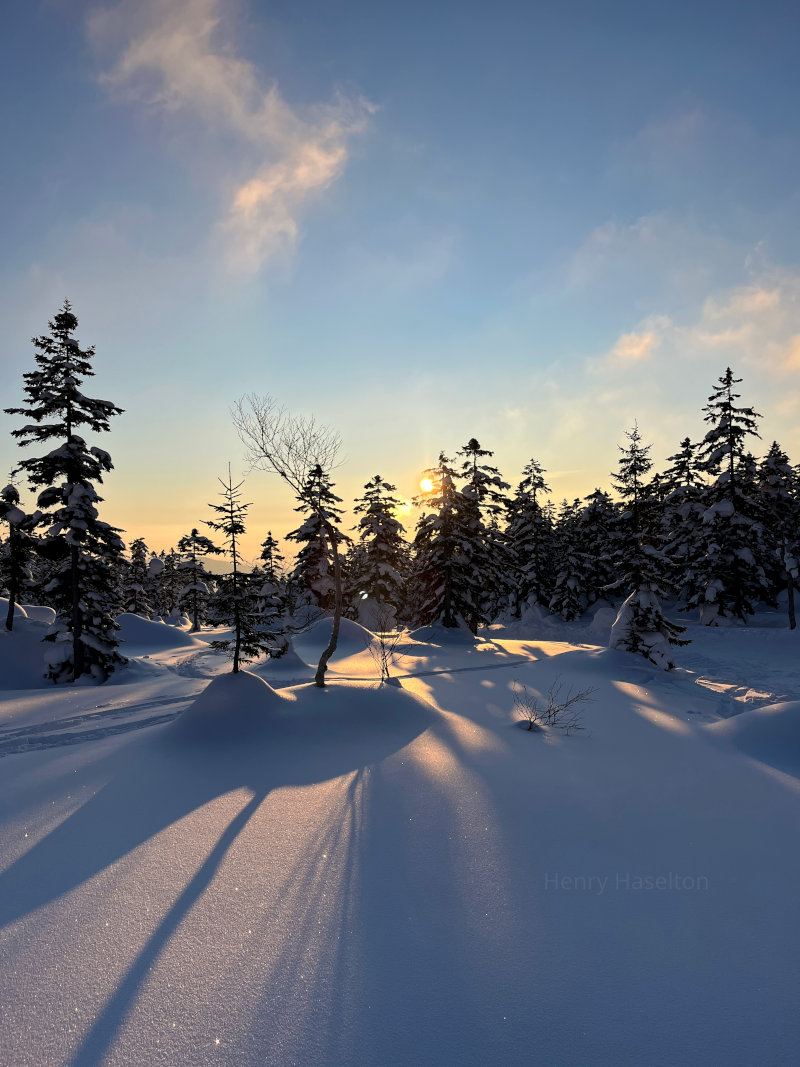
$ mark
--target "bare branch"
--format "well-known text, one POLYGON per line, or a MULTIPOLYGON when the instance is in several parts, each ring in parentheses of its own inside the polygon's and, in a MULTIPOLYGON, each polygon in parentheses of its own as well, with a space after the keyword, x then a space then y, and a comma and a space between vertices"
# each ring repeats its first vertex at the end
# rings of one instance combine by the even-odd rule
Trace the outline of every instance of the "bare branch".
POLYGON ((542 706, 537 697, 530 692, 525 685, 514 686, 514 709, 528 725, 526 729, 534 731, 546 726, 562 730, 567 734, 583 729, 581 711, 575 709, 576 705, 591 702, 593 695, 597 690, 593 686, 578 690, 567 690, 566 695, 562 697, 564 682, 559 676, 553 682, 548 690, 546 705, 542 706))
POLYGON ((292 415, 271 396, 250 393, 238 400, 231 410, 234 425, 246 451, 246 457, 250 470, 258 469, 277 474, 286 481, 295 493, 300 493, 310 471, 316 465, 327 471, 335 469, 341 445, 341 437, 336 431, 316 421, 313 416, 306 417, 292 415))

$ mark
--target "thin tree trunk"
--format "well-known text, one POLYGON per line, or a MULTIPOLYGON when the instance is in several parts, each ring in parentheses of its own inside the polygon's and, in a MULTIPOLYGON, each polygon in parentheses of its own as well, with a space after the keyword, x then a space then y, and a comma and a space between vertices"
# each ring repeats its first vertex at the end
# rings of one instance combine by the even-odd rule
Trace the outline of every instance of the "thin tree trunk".
MULTIPOLYGON (((241 645, 241 619, 240 615, 238 593, 237 548, 235 534, 231 535, 232 546, 233 580, 234 620, 235 639, 233 663, 233 673, 239 673, 239 665, 241 645)), ((231 520, 233 523, 233 507, 231 504, 231 520)), ((230 465, 229 467, 229 480, 230 478, 230 465)))
POLYGON ((789 573, 787 576, 787 603, 789 622, 789 628, 792 630, 796 628, 795 601, 794 595, 795 587, 793 576, 789 573))
POLYGON ((6 630, 10 632, 13 631, 13 625, 17 595, 18 580, 17 575, 16 540, 16 534, 15 527, 10 524, 9 533, 9 544, 11 567, 11 576, 8 585, 9 590, 8 605, 8 609, 5 626, 6 630))
POLYGON ((331 523, 320 515, 320 520, 330 540, 333 559, 335 592, 333 621, 331 637, 328 645, 321 655, 314 681, 317 687, 325 687, 325 673, 327 669, 327 663, 337 647, 342 609, 342 588, 341 567, 335 531, 331 523))
POLYGON ((5 625, 6 630, 10 632, 13 631, 13 623, 15 611, 16 593, 15 583, 11 583, 9 587, 8 610, 5 625))
POLYGON ((78 564, 79 560, 79 551, 78 546, 73 544, 70 549, 72 608, 71 615, 73 639, 73 682, 83 673, 84 663, 83 646, 81 641, 83 626, 82 614, 80 608, 80 588, 78 564))

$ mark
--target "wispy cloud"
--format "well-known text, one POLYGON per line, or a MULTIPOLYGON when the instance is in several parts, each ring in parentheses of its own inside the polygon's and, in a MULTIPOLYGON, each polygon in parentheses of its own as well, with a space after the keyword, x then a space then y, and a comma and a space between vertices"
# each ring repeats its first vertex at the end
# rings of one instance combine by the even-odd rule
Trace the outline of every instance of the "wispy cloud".
POLYGON ((253 63, 236 53, 227 7, 221 0, 153 0, 148 4, 124 4, 114 9, 95 12, 88 21, 90 37, 99 45, 115 51, 116 58, 101 80, 109 91, 123 95, 152 110, 201 122, 211 132, 224 135, 236 148, 226 156, 228 200, 216 231, 224 244, 225 260, 235 270, 254 272, 279 251, 293 248, 298 238, 300 217, 309 200, 331 185, 346 168, 351 137, 363 130, 374 108, 366 99, 339 91, 330 102, 300 109, 290 106, 274 83, 267 85, 253 63))

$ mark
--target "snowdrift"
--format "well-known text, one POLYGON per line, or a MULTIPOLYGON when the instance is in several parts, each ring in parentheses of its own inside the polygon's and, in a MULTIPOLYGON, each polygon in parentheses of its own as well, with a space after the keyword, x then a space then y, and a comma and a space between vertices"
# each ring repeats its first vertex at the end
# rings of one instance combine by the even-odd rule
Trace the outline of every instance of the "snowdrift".
POLYGON ((9 633, 4 627, 0 628, 0 678, 3 689, 11 690, 44 688, 53 684, 45 678, 45 655, 46 647, 41 643, 49 627, 45 623, 39 622, 22 615, 15 615, 14 629, 9 633))
POLYGON ((453 628, 445 627, 440 624, 436 624, 420 627, 410 632, 409 637, 415 642, 431 644, 436 646, 453 645, 472 646, 479 640, 462 620, 459 620, 459 625, 453 628))
POLYGON ((261 736, 267 736, 271 712, 286 701, 262 679, 246 671, 219 675, 213 679, 200 695, 166 730, 167 737, 186 743, 220 742, 229 740, 251 742, 261 736))
POLYGON ((120 653, 128 657, 133 657, 195 645, 202 646, 203 642, 176 627, 160 621, 153 621, 132 613, 122 613, 116 620, 120 627, 118 636, 120 643, 120 653))
MULTIPOLYGON (((353 620, 342 618, 340 622, 340 629, 336 651, 331 660, 343 659, 364 652, 373 642, 374 636, 370 631, 353 620)), ((294 637, 294 643, 301 656, 310 664, 316 665, 320 655, 329 642, 332 629, 332 618, 323 618, 312 625, 309 630, 294 637)))
POLYGON ((44 623, 49 626, 55 621, 56 614, 54 609, 50 607, 42 605, 26 605, 23 606, 26 617, 33 620, 44 623))
MULTIPOLYGON (((6 615, 7 617, 9 602, 7 598, 0 597, 0 621, 4 626, 6 615)), ((15 618, 28 618, 29 616, 24 607, 17 603, 15 604, 14 615, 15 618)))
POLYGON ((800 701, 788 701, 741 713, 732 718, 707 727, 714 737, 724 740, 743 753, 758 761, 800 778, 800 701))

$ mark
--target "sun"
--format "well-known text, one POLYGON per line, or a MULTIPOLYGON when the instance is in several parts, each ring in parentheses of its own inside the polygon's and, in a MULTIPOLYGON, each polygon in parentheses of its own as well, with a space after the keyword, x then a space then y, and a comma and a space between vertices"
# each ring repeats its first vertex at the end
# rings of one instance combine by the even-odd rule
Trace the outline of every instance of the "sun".
POLYGON ((434 483, 432 479, 428 477, 426 477, 420 480, 420 486, 421 490, 425 493, 431 493, 434 488, 434 483))

